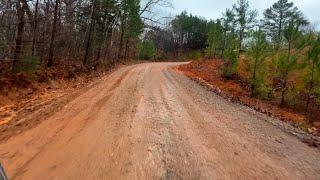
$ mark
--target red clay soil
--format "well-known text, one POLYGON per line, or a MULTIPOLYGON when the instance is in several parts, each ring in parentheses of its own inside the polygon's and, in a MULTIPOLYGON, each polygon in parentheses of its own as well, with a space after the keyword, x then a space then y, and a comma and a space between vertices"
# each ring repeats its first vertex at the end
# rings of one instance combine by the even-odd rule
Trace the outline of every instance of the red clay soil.
POLYGON ((0 134, 5 126, 9 126, 16 123, 29 114, 34 112, 53 102, 60 101, 64 95, 70 94, 81 87, 88 85, 91 82, 93 82, 108 73, 113 69, 117 69, 122 64, 118 64, 113 68, 85 68, 80 64, 71 63, 67 64, 62 65, 36 72, 33 76, 23 73, 14 74, 1 72, 0 77, 0 134))
POLYGON ((230 100, 231 101, 240 103, 270 116, 278 118, 278 119, 292 123, 293 125, 302 129, 314 135, 320 135, 320 127, 318 123, 313 124, 309 124, 308 118, 303 115, 298 114, 289 109, 281 108, 279 106, 275 105, 270 102, 259 99, 253 98, 250 96, 250 92, 243 87, 238 81, 234 80, 227 80, 221 77, 221 71, 220 71, 223 61, 218 59, 212 60, 202 60, 192 61, 191 63, 179 66, 176 70, 183 72, 187 76, 202 85, 205 86, 216 93, 230 100))

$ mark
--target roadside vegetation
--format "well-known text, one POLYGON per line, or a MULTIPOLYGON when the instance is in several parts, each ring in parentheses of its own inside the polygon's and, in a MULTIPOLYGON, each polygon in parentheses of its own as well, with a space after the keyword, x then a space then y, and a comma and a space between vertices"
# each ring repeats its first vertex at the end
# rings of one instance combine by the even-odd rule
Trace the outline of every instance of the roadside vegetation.
POLYGON ((59 84, 67 85, 70 81, 74 82, 87 77, 100 76, 116 65, 137 59, 154 59, 153 45, 141 38, 145 29, 155 23, 159 23, 156 13, 158 9, 170 7, 170 3, 165 0, 54 0, 18 0, 12 1, 0 0, 0 106, 19 100, 26 95, 31 95, 47 89, 56 89, 59 84))
MULTIPOLYGON (((251 98, 255 98, 279 107, 284 110, 297 113, 305 117, 305 122, 311 125, 320 128, 319 122, 320 108, 320 34, 305 17, 301 11, 291 2, 287 0, 280 0, 275 3, 264 11, 263 18, 259 20, 257 11, 252 8, 247 0, 240 0, 225 12, 220 19, 208 21, 201 18, 190 15, 185 12, 175 18, 172 22, 173 37, 177 37, 178 41, 174 41, 173 47, 179 47, 172 52, 193 52, 197 50, 204 57, 213 61, 222 61, 222 64, 213 66, 219 69, 219 73, 226 82, 230 80, 239 84, 236 88, 240 88, 249 93, 242 94, 251 98), (197 43, 199 39, 206 44, 197 43), (175 24, 182 24, 176 28, 175 24), (200 21, 205 25, 200 25, 200 21), (199 21, 194 19, 202 19, 199 21)), ((207 77, 214 76, 209 73, 215 73, 209 63, 205 61, 199 61, 199 63, 191 63, 189 69, 183 68, 185 71, 201 73, 205 72, 207 77), (211 68, 212 72, 207 70, 211 68)), ((238 93, 236 89, 234 93, 238 93)))
POLYGON ((170 3, 165 0, 41 0, 16 0, 12 1, 0 0, 0 125, 5 124, 23 112, 35 111, 43 106, 37 106, 38 102, 46 102, 60 98, 61 94, 75 90, 96 80, 103 76, 111 70, 124 64, 136 63, 131 60, 148 59, 153 59, 154 49, 153 44, 142 39, 144 31, 154 23, 159 24, 157 10, 163 8, 171 7, 170 3))
POLYGON ((144 30, 149 27, 153 23, 159 23, 156 18, 157 14, 155 12, 162 7, 169 7, 171 4, 163 0, 85 0, 81 1, 75 0, 18 0, 16 1, 0 1, 0 56, 1 74, 5 72, 10 72, 13 74, 21 72, 33 73, 40 69, 46 69, 63 64, 68 64, 65 62, 75 62, 89 68, 94 67, 113 64, 123 60, 132 59, 138 59, 140 51, 149 51, 142 48, 148 48, 142 38, 144 30))

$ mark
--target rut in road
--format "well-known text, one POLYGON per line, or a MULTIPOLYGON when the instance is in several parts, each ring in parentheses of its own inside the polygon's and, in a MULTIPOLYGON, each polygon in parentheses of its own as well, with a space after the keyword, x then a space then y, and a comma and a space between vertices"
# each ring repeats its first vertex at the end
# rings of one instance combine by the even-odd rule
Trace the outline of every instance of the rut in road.
POLYGON ((320 154, 319 150, 309 147, 294 137, 265 121, 268 117, 243 106, 231 103, 212 93, 170 68, 180 63, 149 63, 125 67, 106 77, 100 82, 70 102, 63 108, 34 128, 19 134, 0 144, 0 160, 4 163, 10 179, 217 179, 320 179, 320 154))

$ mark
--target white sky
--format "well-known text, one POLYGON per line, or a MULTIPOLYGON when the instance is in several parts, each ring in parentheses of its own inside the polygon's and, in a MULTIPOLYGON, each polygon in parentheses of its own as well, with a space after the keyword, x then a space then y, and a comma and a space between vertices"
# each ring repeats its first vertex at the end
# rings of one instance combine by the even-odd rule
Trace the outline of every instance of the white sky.
MULTIPOLYGON (((171 14, 178 14, 184 10, 186 10, 194 15, 202 16, 208 19, 213 19, 220 18, 222 14, 226 8, 232 8, 232 4, 236 3, 238 0, 171 0, 174 7, 171 14)), ((312 24, 317 25, 318 30, 320 27, 320 0, 291 0, 304 14, 309 20, 312 24)), ((263 17, 262 12, 269 7, 278 0, 249 0, 251 7, 258 10, 260 18, 263 17)))

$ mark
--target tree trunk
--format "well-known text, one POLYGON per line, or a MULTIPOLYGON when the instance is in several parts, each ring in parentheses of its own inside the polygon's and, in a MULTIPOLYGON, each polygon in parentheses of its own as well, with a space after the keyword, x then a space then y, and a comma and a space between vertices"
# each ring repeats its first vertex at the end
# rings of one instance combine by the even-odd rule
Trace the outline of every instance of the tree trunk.
POLYGON ((48 58, 47 67, 51 67, 53 64, 53 58, 54 42, 56 34, 56 27, 57 23, 58 13, 59 0, 57 0, 55 1, 54 14, 53 25, 51 35, 50 45, 49 50, 49 54, 48 58))
POLYGON ((309 86, 307 97, 305 109, 305 114, 308 114, 308 110, 310 102, 310 97, 314 84, 314 74, 315 62, 313 59, 312 64, 311 77, 310 84, 310 88, 309 86))
POLYGON ((256 56, 254 66, 252 79, 251 86, 251 96, 254 97, 255 93, 256 86, 255 85, 256 75, 257 65, 258 59, 256 56))
POLYGON ((106 60, 106 59, 109 60, 110 58, 110 52, 112 48, 111 49, 111 45, 113 33, 112 27, 110 31, 109 29, 106 35, 105 40, 106 45, 105 46, 105 50, 103 59, 106 60))
MULTIPOLYGON (((46 41, 48 37, 47 38, 47 34, 49 27, 49 13, 50 7, 49 0, 46 0, 45 3, 44 15, 44 19, 43 23, 41 23, 43 27, 43 29, 41 33, 41 43, 46 41)), ((40 51, 41 57, 41 64, 44 65, 43 59, 44 60, 46 61, 47 59, 48 58, 46 53, 45 52, 47 49, 48 48, 47 45, 41 45, 43 46, 39 46, 38 52, 38 54, 40 50, 41 52, 40 51)))
POLYGON ((127 61, 128 57, 128 55, 129 51, 128 53, 129 49, 129 38, 126 40, 125 53, 124 57, 127 61))
POLYGON ((213 57, 216 58, 217 52, 217 47, 214 47, 214 50, 213 57))
MULTIPOLYGON (((98 46, 97 55, 95 59, 96 62, 98 62, 101 56, 102 47, 105 46, 106 46, 106 42, 107 38, 106 38, 109 28, 107 24, 107 18, 105 17, 102 23, 103 25, 102 24, 103 28, 102 27, 103 31, 101 38, 99 40, 99 44, 102 44, 98 46)), ((107 16, 107 15, 108 14, 104 15, 107 16)))
POLYGON ((244 29, 245 28, 241 27, 239 37, 239 45, 238 58, 240 57, 241 52, 242 48, 242 44, 244 35, 244 29))
POLYGON ((120 42, 118 52, 118 59, 122 59, 122 52, 123 46, 124 32, 124 28, 125 30, 124 24, 121 25, 121 29, 120 42))
POLYGON ((285 96, 286 90, 287 80, 284 80, 282 87, 281 96, 281 100, 280 107, 284 107, 285 103, 285 96))
POLYGON ((36 39, 37 33, 38 17, 38 8, 39 0, 37 0, 36 3, 35 7, 34 22, 33 27, 34 25, 33 29, 33 33, 32 48, 32 55, 33 57, 35 53, 35 49, 36 39))
MULTIPOLYGON (((280 107, 284 107, 285 103, 285 96, 287 84, 288 73, 289 69, 289 64, 287 64, 287 69, 286 67, 285 73, 282 79, 283 80, 282 85, 281 100, 280 107)), ((289 41, 288 47, 287 58, 287 62, 290 63, 291 53, 291 43, 293 42, 289 41)))
POLYGON ((282 25, 283 21, 282 23, 283 19, 283 15, 281 11, 280 13, 280 20, 278 30, 278 34, 277 41, 278 41, 276 45, 276 50, 279 50, 280 49, 280 45, 282 40, 282 25))
POLYGON ((13 58, 12 69, 11 67, 12 72, 15 72, 17 67, 18 61, 22 59, 19 58, 21 58, 22 42, 24 34, 23 33, 25 24, 25 20, 24 17, 25 11, 24 7, 21 7, 21 2, 22 1, 18 0, 16 4, 18 20, 19 21, 18 24, 16 40, 15 49, 13 58))
POLYGON ((226 35, 226 31, 224 31, 223 38, 223 42, 221 54, 221 58, 224 58, 224 53, 226 44, 226 40, 227 36, 226 35))
POLYGON ((93 31, 94 21, 95 5, 95 0, 92 0, 91 18, 91 22, 90 23, 88 35, 86 43, 85 52, 84 58, 83 61, 83 65, 85 65, 86 66, 88 62, 88 57, 90 46, 92 31, 93 31))

